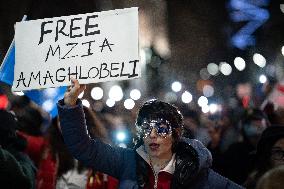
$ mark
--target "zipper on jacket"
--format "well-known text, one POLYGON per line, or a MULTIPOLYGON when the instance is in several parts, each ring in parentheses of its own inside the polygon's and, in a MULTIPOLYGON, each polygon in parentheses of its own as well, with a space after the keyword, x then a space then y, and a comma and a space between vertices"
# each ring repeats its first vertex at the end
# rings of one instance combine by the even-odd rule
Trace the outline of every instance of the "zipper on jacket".
POLYGON ((154 189, 157 189, 158 179, 158 173, 156 173, 152 165, 151 160, 150 162, 150 166, 154 176, 154 189))

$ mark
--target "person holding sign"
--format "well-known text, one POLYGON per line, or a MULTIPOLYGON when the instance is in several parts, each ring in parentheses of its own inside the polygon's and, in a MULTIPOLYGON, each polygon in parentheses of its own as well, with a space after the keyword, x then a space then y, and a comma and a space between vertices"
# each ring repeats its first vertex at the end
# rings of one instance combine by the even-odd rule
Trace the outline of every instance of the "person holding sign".
POLYGON ((88 166, 93 167, 97 170, 112 176, 119 180, 119 188, 124 189, 136 188, 153 189, 181 189, 198 188, 203 189, 207 188, 226 189, 240 189, 242 187, 219 175, 210 168, 212 160, 210 152, 197 140, 183 138, 181 137, 183 122, 183 118, 178 109, 174 106, 168 103, 157 100, 152 100, 145 102, 139 110, 136 122, 137 134, 137 141, 135 149, 126 149, 118 147, 113 147, 102 142, 98 139, 91 139, 87 133, 85 120, 82 106, 82 102, 78 99, 78 95, 85 89, 85 85, 80 85, 76 79, 72 79, 72 85, 65 94, 64 98, 58 102, 58 107, 61 127, 64 140, 73 156, 88 166))

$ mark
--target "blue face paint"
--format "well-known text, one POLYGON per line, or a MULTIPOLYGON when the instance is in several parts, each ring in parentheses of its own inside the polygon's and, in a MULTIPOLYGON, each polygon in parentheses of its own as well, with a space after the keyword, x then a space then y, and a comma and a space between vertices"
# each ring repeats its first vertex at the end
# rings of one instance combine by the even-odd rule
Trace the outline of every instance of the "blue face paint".
POLYGON ((162 119, 155 119, 153 120, 144 120, 140 127, 139 126, 138 132, 145 138, 149 136, 153 129, 153 127, 156 131, 157 135, 162 136, 160 137, 165 137, 172 134, 172 127, 169 122, 169 121, 162 119))

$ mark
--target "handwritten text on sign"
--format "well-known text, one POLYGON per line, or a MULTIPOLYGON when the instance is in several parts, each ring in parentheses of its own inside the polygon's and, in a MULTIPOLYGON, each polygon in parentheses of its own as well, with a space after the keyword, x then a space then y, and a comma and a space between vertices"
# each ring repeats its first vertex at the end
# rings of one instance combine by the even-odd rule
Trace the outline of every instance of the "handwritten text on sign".
POLYGON ((76 78, 83 84, 117 80, 130 79, 140 77, 141 67, 140 69, 138 50, 138 8, 124 9, 70 16, 21 22, 16 23, 15 41, 16 43, 16 61, 14 73, 13 91, 17 91, 44 88, 63 86, 69 85, 71 77, 76 78))

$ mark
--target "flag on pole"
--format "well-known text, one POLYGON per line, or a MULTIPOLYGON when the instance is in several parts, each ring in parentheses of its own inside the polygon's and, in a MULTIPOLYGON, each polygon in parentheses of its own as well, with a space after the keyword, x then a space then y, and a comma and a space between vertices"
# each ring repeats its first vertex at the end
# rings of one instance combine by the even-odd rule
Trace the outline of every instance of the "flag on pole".
POLYGON ((58 114, 56 105, 58 101, 64 97, 64 94, 66 90, 66 87, 58 87, 56 88, 49 88, 40 90, 36 90, 24 91, 24 94, 30 98, 30 99, 41 107, 52 116, 53 119, 58 114))
POLYGON ((15 55, 15 45, 14 38, 5 56, 0 68, 0 80, 10 85, 14 84, 13 83, 14 75, 15 55))

